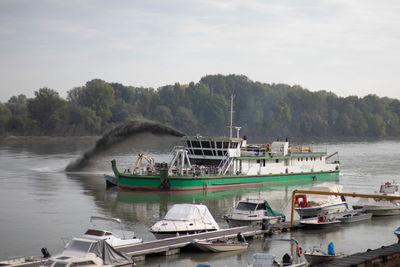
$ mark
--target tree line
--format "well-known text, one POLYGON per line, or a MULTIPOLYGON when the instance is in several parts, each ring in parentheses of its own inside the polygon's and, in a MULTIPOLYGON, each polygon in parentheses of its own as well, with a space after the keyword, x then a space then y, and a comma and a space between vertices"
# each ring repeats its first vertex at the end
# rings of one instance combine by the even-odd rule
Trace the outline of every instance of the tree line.
POLYGON ((197 83, 167 85, 157 89, 128 86, 117 83, 111 83, 98 79, 90 80, 83 86, 74 88, 68 91, 67 98, 63 99, 55 89, 42 88, 35 92, 33 98, 28 98, 24 95, 13 96, 5 103, 0 103, 0 135, 35 136, 65 136, 98 135, 118 125, 137 119, 147 119, 157 121, 171 126, 189 134, 216 135, 227 135, 230 121, 230 96, 234 94, 234 125, 241 126, 241 133, 252 137, 271 136, 312 137, 398 137, 400 133, 400 100, 385 97, 381 98, 372 94, 362 97, 353 96, 340 97, 331 92, 324 91, 312 92, 297 85, 291 86, 284 84, 270 84, 255 82, 242 75, 207 75, 197 83))

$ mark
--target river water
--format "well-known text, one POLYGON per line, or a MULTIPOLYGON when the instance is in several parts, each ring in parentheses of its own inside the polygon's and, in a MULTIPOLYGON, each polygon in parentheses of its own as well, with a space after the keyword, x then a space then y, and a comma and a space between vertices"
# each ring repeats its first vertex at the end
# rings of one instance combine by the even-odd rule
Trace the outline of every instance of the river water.
MULTIPOLYGON (((175 203, 205 203, 222 229, 228 225, 222 218, 224 214, 232 210, 239 200, 247 197, 267 199, 274 210, 283 211, 290 220, 290 201, 292 189, 308 189, 312 184, 292 186, 271 186, 190 193, 146 192, 123 191, 115 188, 106 191, 103 174, 111 174, 110 160, 116 158, 119 168, 132 168, 138 152, 143 152, 152 156, 158 161, 167 161, 169 152, 173 146, 179 144, 179 138, 140 134, 92 159, 92 165, 80 172, 67 173, 63 170, 68 164, 94 145, 95 138, 68 139, 14 139, 0 142, 0 260, 19 256, 40 255, 40 248, 45 247, 53 254, 61 252, 64 246, 62 239, 82 235, 85 230, 91 227, 89 219, 93 215, 120 218, 126 234, 141 237, 146 241, 155 239, 148 230, 151 225, 162 218, 170 207, 175 203)), ((317 144, 327 147, 328 152, 338 151, 341 163, 341 171, 339 184, 343 185, 345 192, 374 193, 383 182, 400 182, 400 141, 366 141, 364 142, 335 142, 317 144)), ((326 247, 333 240, 337 252, 343 252, 347 254, 364 251, 395 243, 397 239, 392 232, 400 225, 399 216, 383 218, 374 218, 370 221, 353 224, 330 230, 301 230, 288 233, 275 234, 271 238, 294 238, 300 242, 304 251, 316 246, 326 247)), ((290 252, 290 246, 286 241, 260 240, 250 240, 248 250, 244 252, 215 254, 196 252, 186 252, 169 257, 161 256, 149 257, 138 266, 195 266, 200 263, 207 263, 213 266, 245 266, 253 261, 253 254, 259 252, 273 253, 279 260, 285 252, 290 252)), ((348 198, 349 203, 355 203, 358 199, 348 198)))

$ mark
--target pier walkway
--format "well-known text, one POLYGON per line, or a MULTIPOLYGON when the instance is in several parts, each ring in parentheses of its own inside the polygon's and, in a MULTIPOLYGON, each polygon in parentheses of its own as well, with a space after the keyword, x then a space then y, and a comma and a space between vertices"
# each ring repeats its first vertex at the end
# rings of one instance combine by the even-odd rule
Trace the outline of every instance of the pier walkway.
POLYGON ((244 237, 251 238, 261 236, 263 237, 265 234, 269 233, 269 229, 264 230, 259 226, 245 226, 241 227, 238 227, 202 233, 189 235, 185 235, 169 238, 145 242, 138 244, 126 246, 122 246, 116 247, 116 249, 127 254, 127 255, 131 256, 134 261, 144 260, 146 255, 158 253, 164 253, 164 255, 171 255, 179 253, 180 248, 182 248, 190 244, 194 239, 203 240, 211 240, 223 238, 231 238, 236 237, 240 232, 244 237))
POLYGON ((315 266, 335 267, 342 266, 340 267, 349 266, 355 267, 358 266, 391 266, 395 267, 396 266, 400 266, 400 242, 392 245, 386 246, 376 249, 367 251, 362 253, 358 253, 351 255, 329 262, 315 266))

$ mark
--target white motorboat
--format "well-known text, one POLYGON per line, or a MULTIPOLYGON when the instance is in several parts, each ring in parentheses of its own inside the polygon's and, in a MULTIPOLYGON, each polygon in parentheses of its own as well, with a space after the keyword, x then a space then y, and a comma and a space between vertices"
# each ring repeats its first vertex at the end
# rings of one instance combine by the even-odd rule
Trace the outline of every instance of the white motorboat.
POLYGON ((247 199, 239 201, 237 206, 231 214, 224 215, 224 219, 228 222, 229 227, 235 227, 251 225, 255 225, 263 223, 270 224, 274 224, 285 221, 285 215, 276 211, 272 210, 272 209, 266 200, 260 199, 247 199))
MULTIPOLYGON (((356 203, 358 204, 353 205, 353 209, 363 209, 363 211, 370 213, 374 216, 391 216, 400 214, 400 200, 392 200, 377 198, 372 199, 370 198, 362 198, 356 203)), ((387 182, 380 186, 379 194, 383 195, 392 196, 400 196, 398 184, 387 182)))
POLYGON ((130 257, 121 252, 116 250, 104 240, 97 240, 82 238, 73 238, 68 243, 62 253, 54 256, 50 257, 44 266, 47 267, 60 267, 58 266, 69 267, 87 265, 99 267, 125 267, 132 266, 133 263, 130 257))
POLYGON ((400 215, 400 202, 396 202, 387 200, 382 200, 378 201, 374 201, 376 202, 374 204, 364 205, 362 210, 368 213, 372 213, 372 216, 389 216, 400 215))
POLYGON ((300 224, 309 229, 315 229, 326 228, 330 227, 337 226, 342 222, 334 217, 328 217, 324 215, 319 215, 321 216, 310 218, 308 218, 300 220, 300 224))
POLYGON ((350 210, 342 213, 336 214, 334 215, 336 219, 340 221, 343 224, 352 223, 367 220, 371 219, 372 215, 372 213, 368 213, 364 211, 360 210, 350 210))
MULTIPOLYGON (((143 240, 139 238, 134 237, 130 238, 126 238, 125 236, 120 237, 114 232, 109 231, 105 230, 93 229, 88 229, 82 237, 91 239, 96 240, 104 240, 110 245, 115 248, 118 247, 136 244, 143 242, 143 240)), ((90 220, 91 220, 92 224, 95 221, 102 221, 120 224, 121 223, 120 219, 116 218, 111 218, 96 216, 92 216, 90 220)), ((124 235, 123 231, 121 229, 121 233, 124 235)))
POLYGON ((328 245, 328 252, 323 251, 320 247, 314 247, 311 252, 305 252, 304 255, 310 266, 324 263, 341 258, 345 256, 343 253, 335 253, 334 251, 333 244, 332 242, 328 245), (332 246, 331 249, 329 246, 332 246))
MULTIPOLYGON (((295 197, 296 212, 299 214, 300 218, 308 218, 315 217, 319 215, 325 215, 335 213, 343 212, 347 210, 348 206, 346 200, 344 196, 326 195, 311 194, 305 195, 298 194, 295 197)), ((317 185, 310 188, 310 191, 337 192, 342 192, 344 188, 340 185, 336 184, 323 183, 318 185, 317 185)))
POLYGON ((157 239, 172 237, 182 235, 199 233, 203 232, 219 230, 219 226, 216 222, 206 206, 201 204, 174 204, 169 210, 165 216, 163 220, 156 222, 149 230, 155 235, 157 239))

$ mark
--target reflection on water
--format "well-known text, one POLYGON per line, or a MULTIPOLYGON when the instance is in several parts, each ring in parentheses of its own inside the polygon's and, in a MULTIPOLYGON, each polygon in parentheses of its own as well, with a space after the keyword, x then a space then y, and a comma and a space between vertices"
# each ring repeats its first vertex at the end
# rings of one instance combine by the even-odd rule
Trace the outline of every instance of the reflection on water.
MULTIPOLYGON (((182 192, 153 192, 125 191, 114 188, 107 190, 104 182, 103 173, 111 173, 110 159, 116 158, 121 168, 131 168, 135 162, 137 153, 144 152, 159 160, 166 161, 173 145, 179 143, 179 138, 160 138, 149 135, 141 135, 98 155, 93 161, 92 167, 82 172, 64 173, 63 168, 93 145, 94 139, 64 139, 0 142, 0 180, 3 184, 0 188, 0 222, 1 228, 0 259, 14 256, 40 254, 40 247, 47 247, 52 254, 62 250, 61 236, 80 236, 90 225, 89 216, 96 215, 120 218, 125 229, 146 240, 154 240, 153 236, 148 230, 151 225, 162 218, 170 207, 176 203, 202 203, 208 206, 213 215, 222 228, 228 227, 222 216, 231 211, 242 198, 265 198, 274 210, 281 211, 290 219, 290 200, 293 189, 308 189, 312 184, 295 185, 291 184, 269 185, 208 191, 182 192)), ((341 175, 339 183, 344 186, 344 192, 372 193, 378 189, 380 184, 388 181, 399 180, 400 158, 400 142, 388 141, 367 143, 335 143, 327 144, 328 151, 339 151, 341 163, 341 175)), ((308 230, 277 234, 270 238, 295 238, 301 242, 303 251, 319 245, 326 247, 333 240, 337 251, 346 253, 364 251, 369 248, 375 248, 397 242, 393 232, 399 225, 399 217, 378 218, 329 230, 308 230)), ((252 262, 252 254, 259 252, 275 253, 279 259, 284 253, 292 250, 288 244, 271 240, 251 240, 248 251, 229 254, 212 254, 192 251, 169 257, 151 257, 138 265, 145 266, 159 265, 164 266, 194 266, 199 263, 210 263, 214 266, 242 266, 252 262)), ((350 205, 359 199, 348 198, 350 205)))

